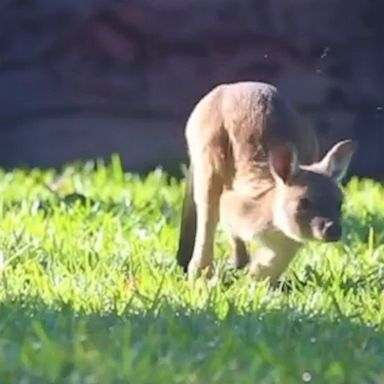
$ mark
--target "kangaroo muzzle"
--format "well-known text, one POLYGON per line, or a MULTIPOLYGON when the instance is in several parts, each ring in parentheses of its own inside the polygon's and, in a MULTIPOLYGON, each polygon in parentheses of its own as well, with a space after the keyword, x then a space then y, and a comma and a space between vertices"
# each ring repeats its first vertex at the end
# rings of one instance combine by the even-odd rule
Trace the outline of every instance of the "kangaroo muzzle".
POLYGON ((342 235, 342 228, 340 222, 329 219, 323 218, 315 218, 313 224, 313 230, 315 237, 327 242, 336 242, 340 240, 342 235))

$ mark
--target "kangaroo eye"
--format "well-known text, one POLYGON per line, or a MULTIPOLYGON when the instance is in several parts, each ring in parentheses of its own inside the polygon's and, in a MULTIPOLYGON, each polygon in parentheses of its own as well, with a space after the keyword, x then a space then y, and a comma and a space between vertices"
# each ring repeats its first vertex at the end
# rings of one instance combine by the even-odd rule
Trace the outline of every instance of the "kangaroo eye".
POLYGON ((308 210, 310 208, 311 204, 310 200, 307 198, 302 198, 300 201, 299 206, 299 210, 304 211, 308 210))

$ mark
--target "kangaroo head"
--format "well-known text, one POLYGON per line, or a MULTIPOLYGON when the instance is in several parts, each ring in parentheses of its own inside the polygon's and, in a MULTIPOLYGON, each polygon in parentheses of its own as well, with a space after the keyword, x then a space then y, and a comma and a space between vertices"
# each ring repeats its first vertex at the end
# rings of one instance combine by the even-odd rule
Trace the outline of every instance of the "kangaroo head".
POLYGON ((294 146, 287 145, 272 149, 269 154, 269 167, 276 184, 273 208, 273 224, 287 236, 299 242, 312 239, 316 239, 328 242, 337 241, 341 238, 342 233, 341 218, 342 193, 339 183, 344 176, 348 168, 356 146, 351 140, 344 140, 335 144, 328 152, 321 161, 308 165, 299 164, 296 150, 294 146))

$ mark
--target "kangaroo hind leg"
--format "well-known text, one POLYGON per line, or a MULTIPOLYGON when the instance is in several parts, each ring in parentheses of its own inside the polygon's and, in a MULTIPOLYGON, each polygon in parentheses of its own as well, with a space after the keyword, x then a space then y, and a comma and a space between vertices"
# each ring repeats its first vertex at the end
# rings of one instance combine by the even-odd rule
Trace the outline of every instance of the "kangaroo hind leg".
POLYGON ((241 269, 245 268, 248 264, 250 260, 250 259, 245 242, 239 238, 233 235, 230 235, 230 241, 231 253, 229 261, 229 265, 233 268, 237 269, 241 269))

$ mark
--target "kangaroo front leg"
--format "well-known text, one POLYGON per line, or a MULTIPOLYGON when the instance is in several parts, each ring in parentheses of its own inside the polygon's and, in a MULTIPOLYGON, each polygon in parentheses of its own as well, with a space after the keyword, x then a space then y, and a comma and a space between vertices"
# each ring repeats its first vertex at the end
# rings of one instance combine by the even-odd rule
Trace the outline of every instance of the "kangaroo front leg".
POLYGON ((252 258, 250 269, 249 268, 251 276, 258 280, 262 280, 269 278, 270 283, 272 286, 276 285, 280 276, 285 271, 296 254, 300 246, 300 244, 286 237, 280 233, 275 233, 277 234, 262 236, 261 238, 263 245, 252 258))
POLYGON ((207 275, 210 276, 211 272, 214 249, 214 236, 218 221, 219 201, 222 188, 221 179, 212 170, 211 172, 206 165, 205 169, 196 169, 194 176, 194 197, 196 205, 197 224, 194 248, 192 257, 188 266, 188 275, 189 279, 193 279, 197 277, 203 269, 207 269, 207 275))

